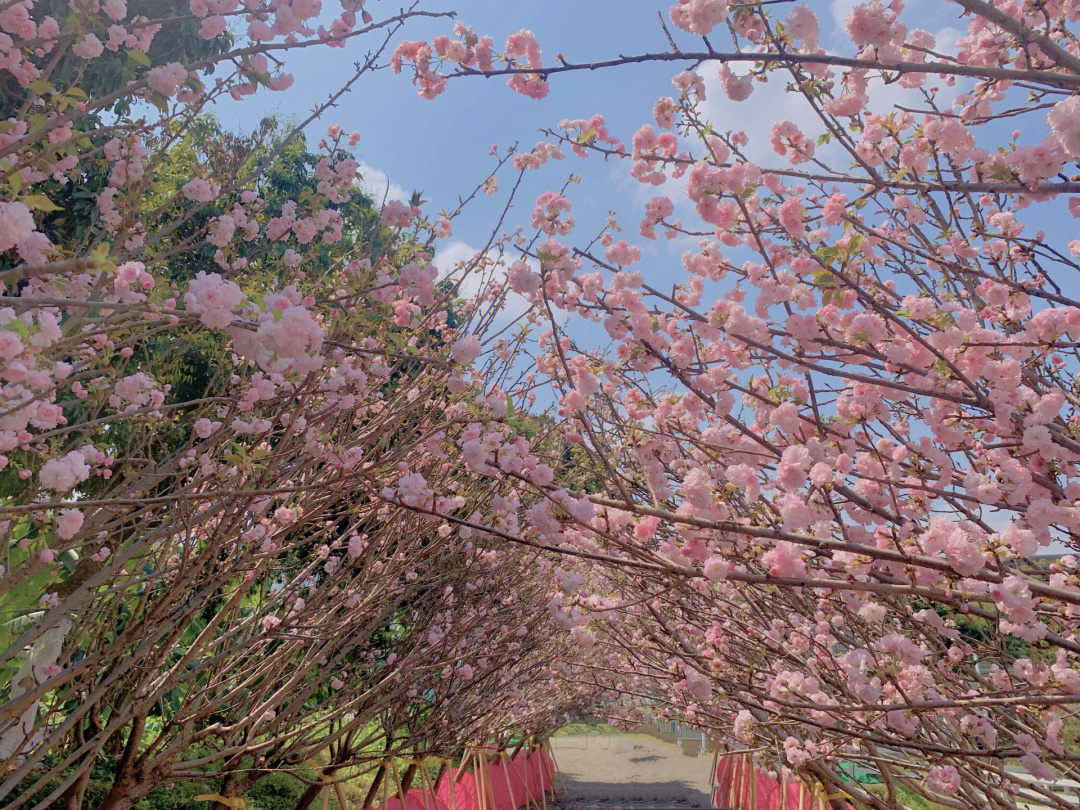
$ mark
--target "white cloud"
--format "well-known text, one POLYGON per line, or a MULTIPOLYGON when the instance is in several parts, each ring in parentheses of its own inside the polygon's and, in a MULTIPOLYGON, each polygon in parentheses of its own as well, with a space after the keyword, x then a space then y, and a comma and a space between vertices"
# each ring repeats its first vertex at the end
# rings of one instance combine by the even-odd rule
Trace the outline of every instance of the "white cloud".
POLYGON ((358 181, 360 186, 377 204, 382 204, 385 195, 386 200, 394 200, 402 202, 407 202, 410 196, 403 187, 390 181, 389 176, 382 170, 362 162, 358 166, 358 181))
MULTIPOLYGON (((787 167, 785 160, 773 152, 769 137, 772 124, 779 119, 788 119, 795 123, 806 136, 815 141, 826 129, 820 118, 802 94, 788 87, 793 83, 786 70, 769 71, 767 83, 754 82, 752 95, 742 102, 731 101, 723 91, 718 78, 719 63, 705 63, 701 69, 707 93, 707 101, 701 106, 706 117, 718 131, 744 131, 750 141, 743 151, 748 159, 765 167, 787 167)), ((872 70, 867 84, 868 110, 878 114, 889 114, 899 105, 909 109, 923 109, 927 106, 921 90, 904 88, 895 82, 886 83, 872 70)), ((834 26, 840 31, 841 51, 852 46, 843 30, 844 18, 860 0, 833 0, 831 7, 834 26)), ((952 87, 943 84, 936 75, 928 75, 926 86, 938 86, 937 101, 940 108, 946 109, 961 91, 961 81, 952 87)), ((955 52, 956 42, 962 34, 958 29, 946 26, 932 32, 936 39, 935 49, 946 54, 955 52)), ((816 156, 837 167, 846 168, 849 159, 843 155, 841 147, 834 141, 816 148, 816 156)))
MULTIPOLYGON (((832 0, 830 7, 831 14, 834 30, 840 32, 844 31, 845 20, 856 6, 860 4, 866 0, 832 0)), ((820 26, 824 29, 824 25, 820 26)))
POLYGON ((773 71, 768 74, 769 80, 763 83, 754 81, 752 94, 745 101, 737 102, 728 99, 721 86, 718 77, 719 63, 707 63, 701 67, 708 100, 701 107, 708 121, 719 131, 745 131, 749 144, 742 150, 748 159, 763 166, 779 166, 782 159, 774 153, 770 144, 770 131, 774 121, 788 119, 795 123, 804 134, 813 139, 826 130, 819 118, 805 98, 798 92, 787 90, 792 78, 784 71, 773 71))
MULTIPOLYGON (((438 251, 431 262, 441 271, 440 279, 462 280, 458 292, 463 298, 474 299, 491 279, 505 284, 507 271, 515 258, 493 254, 488 257, 481 256, 482 251, 460 240, 454 240, 438 251)), ((505 302, 494 319, 498 325, 504 326, 526 313, 530 307, 529 302, 519 294, 508 290, 505 302)), ((539 272, 538 264, 532 259, 525 259, 534 271, 539 272)))

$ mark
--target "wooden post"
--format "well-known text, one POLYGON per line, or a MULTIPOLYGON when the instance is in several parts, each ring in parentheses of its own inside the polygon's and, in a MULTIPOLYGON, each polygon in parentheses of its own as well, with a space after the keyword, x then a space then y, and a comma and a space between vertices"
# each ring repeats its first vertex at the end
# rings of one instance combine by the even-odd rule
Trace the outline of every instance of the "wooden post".
POLYGON ((472 763, 477 802, 479 810, 487 810, 487 802, 483 784, 482 766, 481 763, 483 758, 482 753, 475 748, 472 752, 472 763))
POLYGON ((397 786, 397 792, 399 800, 401 803, 401 810, 405 810, 405 797, 401 779, 397 767, 396 761, 391 759, 392 772, 397 786))
MULTIPOLYGON (((535 752, 531 743, 525 759, 525 767, 524 771, 523 784, 526 796, 526 807, 536 810, 541 810, 540 805, 535 801, 535 797, 529 787, 529 783, 532 772, 531 764, 530 760, 535 752)), ((542 768, 543 761, 542 756, 539 762, 542 768)), ((541 787, 543 791, 542 777, 541 779, 541 787)))
POLYGON ((421 759, 419 769, 421 773, 421 780, 422 784, 421 789, 423 798, 424 810, 431 810, 428 798, 431 792, 431 784, 427 772, 426 759, 421 759))
POLYGON ((565 792, 565 782, 552 749, 551 749, 549 740, 545 740, 544 746, 550 758, 555 771, 551 775, 552 795, 553 799, 557 799, 558 797, 555 785, 555 776, 559 777, 560 781, 563 781, 564 790, 565 792))
POLYGON ((415 778, 415 774, 417 770, 422 764, 422 760, 413 759, 409 761, 404 773, 399 780, 399 790, 402 795, 402 802, 405 801, 404 795, 411 789, 415 778))
POLYGON ((458 771, 456 777, 456 781, 460 781, 461 776, 465 773, 470 759, 472 755, 472 751, 468 749, 463 756, 460 764, 458 767, 458 771))
MULTIPOLYGON (((541 755, 540 763, 541 779, 540 781, 542 810, 546 810, 547 788, 544 783, 547 778, 551 783, 552 795, 554 799, 554 774, 549 772, 546 763, 546 758, 541 755)), ((540 749, 542 754, 547 752, 546 739, 541 745, 540 749)))
MULTIPOLYGON (((434 780, 428 775, 426 766, 422 766, 422 770, 426 784, 428 785, 432 802, 435 803, 435 810, 437 810, 438 801, 437 800, 437 792, 438 786, 447 770, 450 761, 443 758, 439 758, 439 768, 434 780)), ((425 799, 425 810, 429 810, 426 797, 425 799)))
POLYGON ((739 800, 739 810, 748 810, 748 803, 749 783, 747 779, 747 763, 744 755, 740 755, 740 767, 739 800))
POLYGON ((510 777, 511 763, 511 759, 504 749, 500 753, 503 763, 504 775, 513 807, 513 810, 518 810, 517 800, 514 793, 510 777))
POLYGON ((716 787, 716 779, 718 763, 719 752, 717 749, 714 753, 712 761, 710 775, 710 792, 709 799, 711 803, 715 803, 716 787))
POLYGON ((451 799, 451 810, 456 810, 456 785, 460 777, 460 773, 463 769, 460 765, 456 772, 452 764, 448 765, 449 772, 451 799))
POLYGON ((490 773, 488 769, 488 762, 486 754, 482 751, 480 753, 480 760, 483 764, 484 781, 491 801, 491 810, 498 810, 493 790, 493 786, 491 780, 490 773))
POLYGON ((481 751, 475 750, 473 754, 473 772, 476 789, 477 803, 480 810, 489 810, 488 805, 488 801, 485 787, 483 762, 484 756, 481 751))
POLYGON ((739 776, 738 787, 736 797, 736 807, 740 810, 746 810, 748 787, 747 779, 748 763, 744 754, 740 754, 737 761, 738 765, 739 776))
POLYGON ((741 771, 741 755, 734 755, 732 763, 732 772, 730 789, 729 791, 730 795, 728 803, 733 810, 739 810, 738 800, 740 787, 739 778, 741 771))

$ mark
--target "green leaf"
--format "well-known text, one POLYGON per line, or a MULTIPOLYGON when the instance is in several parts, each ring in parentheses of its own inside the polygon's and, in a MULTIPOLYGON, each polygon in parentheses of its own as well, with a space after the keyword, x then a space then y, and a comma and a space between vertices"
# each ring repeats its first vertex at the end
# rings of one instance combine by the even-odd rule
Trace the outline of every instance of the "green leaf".
MULTIPOLYGON (((22 517, 11 532, 10 541, 15 542, 27 536, 30 530, 32 523, 27 519, 22 517)), ((17 322, 22 323, 22 321, 17 322)))
POLYGON ((785 385, 778 385, 771 388, 768 393, 770 398, 771 399, 776 402, 781 402, 787 399, 790 392, 789 386, 785 385))
POLYGON ((148 94, 148 100, 156 107, 164 113, 168 113, 168 98, 159 92, 151 90, 148 94))
POLYGON ((22 181, 20 172, 14 172, 9 178, 9 185, 14 194, 19 194, 22 189, 22 181))
POLYGON ((138 50, 131 48, 126 48, 126 53, 130 61, 148 68, 151 66, 150 58, 144 53, 138 50))
POLYGON ((998 163, 993 166, 990 171, 990 174, 993 179, 1004 182, 1009 181, 1013 179, 1013 174, 1011 168, 1007 165, 998 163))
POLYGON ((75 571, 79 560, 78 554, 73 549, 68 549, 61 555, 60 560, 66 572, 70 575, 75 571))
POLYGON ((597 134, 595 127, 592 127, 587 130, 580 133, 576 139, 577 143, 582 144, 591 144, 595 141, 597 134))
POLYGON ((44 194, 32 194, 23 198, 23 202, 30 207, 39 210, 49 212, 60 210, 59 206, 54 203, 44 194))
POLYGON ((506 393, 505 396, 507 408, 507 417, 513 417, 515 413, 515 406, 512 398, 509 393, 506 393))

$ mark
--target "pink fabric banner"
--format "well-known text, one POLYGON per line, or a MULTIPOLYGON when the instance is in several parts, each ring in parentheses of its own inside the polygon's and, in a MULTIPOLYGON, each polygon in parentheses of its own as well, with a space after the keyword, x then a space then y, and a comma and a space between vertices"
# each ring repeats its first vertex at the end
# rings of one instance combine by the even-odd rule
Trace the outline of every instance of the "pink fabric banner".
POLYGON ((551 790, 554 766, 551 756, 544 750, 521 751, 512 759, 504 759, 487 763, 482 772, 463 772, 447 768, 433 793, 428 787, 414 787, 405 792, 404 803, 398 795, 388 797, 386 803, 371 810, 518 810, 530 803, 537 804, 542 803, 541 793, 551 790))
POLYGON ((798 780, 785 781, 766 775, 755 766, 751 757, 745 754, 729 754, 719 758, 717 762, 714 801, 714 807, 735 810, 829 810, 829 802, 822 789, 814 791, 798 780))

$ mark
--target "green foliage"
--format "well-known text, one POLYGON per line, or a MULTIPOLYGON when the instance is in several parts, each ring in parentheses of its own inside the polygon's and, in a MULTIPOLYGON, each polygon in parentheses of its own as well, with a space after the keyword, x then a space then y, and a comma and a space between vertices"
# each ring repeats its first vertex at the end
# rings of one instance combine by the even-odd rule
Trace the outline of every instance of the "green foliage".
MULTIPOLYGON (((292 810, 306 787, 303 782, 288 773, 271 773, 260 778, 251 789, 246 792, 243 797, 248 810, 292 810)), ((183 781, 169 787, 156 790, 134 806, 136 810, 208 810, 210 803, 206 801, 196 801, 195 796, 218 791, 217 780, 183 781)), ((312 776, 313 772, 305 775, 312 776)))
MULTIPOLYGON (((43 78, 24 88, 8 73, 0 81, 0 122, 15 117, 27 118, 24 106, 32 92, 48 98, 58 111, 65 112, 81 101, 102 99, 115 93, 129 83, 142 77, 151 66, 177 62, 190 67, 227 52, 232 46, 234 38, 227 32, 206 41, 198 35, 199 23, 190 13, 187 0, 129 0, 128 12, 152 19, 167 19, 146 54, 126 48, 114 52, 106 49, 101 56, 89 62, 71 54, 69 44, 62 44, 60 58, 53 64, 56 51, 38 58, 39 67, 50 68, 43 78)), ((73 182, 61 183, 51 179, 36 185, 39 210, 47 212, 39 227, 54 244, 67 251, 86 246, 100 232, 101 222, 95 198, 107 185, 108 175, 101 165, 90 161, 83 161, 73 182)), ((130 94, 120 93, 117 99, 96 113, 79 117, 71 125, 77 140, 53 146, 56 158, 102 148, 111 135, 79 137, 78 133, 90 133, 113 121, 116 117, 130 114, 138 100, 130 94)), ((76 17, 71 11, 67 0, 43 0, 35 6, 35 13, 52 16, 59 21, 63 30, 77 28, 76 17)), ((213 73, 213 65, 203 68, 206 74, 213 73)), ((98 31, 99 39, 105 39, 105 33, 98 31)), ((28 117, 31 126, 35 123, 32 115, 28 117)))
POLYGON ((623 733, 601 720, 594 718, 587 718, 582 720, 575 721, 564 726, 557 730, 552 736, 557 737, 589 735, 615 735, 623 733))
MULTIPOLYGON (((948 810, 946 806, 926 799, 913 791, 901 785, 896 785, 896 795, 901 805, 909 810, 948 810)), ((882 796, 887 795, 887 790, 884 784, 878 785, 865 785, 864 788, 870 792, 882 796)))
POLYGON ((293 810, 305 787, 304 783, 292 775, 284 773, 274 773, 261 778, 244 796, 246 804, 250 810, 293 810))
MULTIPOLYGON (((259 218, 263 227, 272 218, 280 216, 286 202, 297 202, 297 217, 316 215, 327 203, 318 190, 317 166, 322 157, 309 151, 303 134, 291 138, 292 126, 266 117, 255 132, 242 136, 225 131, 214 117, 205 114, 180 131, 174 132, 164 160, 155 168, 144 214, 152 220, 155 229, 171 228, 170 243, 186 243, 192 247, 166 258, 166 277, 181 285, 200 271, 221 271, 214 264, 215 247, 205 243, 204 230, 213 219, 227 212, 224 199, 204 205, 180 198, 180 187, 194 176, 253 178, 248 188, 265 200, 266 208, 259 218)), ((327 244, 318 239, 303 247, 305 272, 312 280, 333 269, 358 246, 365 246, 373 259, 393 249, 392 234, 380 224, 376 204, 356 187, 344 202, 328 204, 343 218, 343 239, 327 244)), ((247 285, 270 289, 278 286, 275 271, 291 240, 285 240, 266 246, 262 240, 239 246, 237 256, 249 262, 243 274, 247 285)), ((332 157, 337 160, 347 159, 351 154, 342 151, 332 157)))
MULTIPOLYGON (((191 15, 188 0, 129 0, 127 7, 129 14, 141 15, 151 20, 163 19, 168 20, 154 38, 147 54, 125 48, 114 51, 105 50, 101 56, 89 62, 68 52, 61 57, 48 77, 49 83, 58 88, 77 87, 91 98, 102 98, 114 93, 128 83, 144 75, 149 66, 178 62, 188 67, 228 51, 233 46, 233 38, 227 31, 211 40, 204 40, 198 34, 201 23, 191 15)), ((27 92, 7 73, 0 85, 0 121, 15 115, 25 100, 27 92)), ((77 28, 76 19, 67 0, 42 0, 35 5, 35 15, 50 15, 60 23, 61 30, 69 31, 77 28)), ((136 100, 128 94, 123 94, 106 110, 121 115, 130 112, 136 100)), ((46 66, 55 54, 47 54, 39 59, 40 66, 46 66)), ((106 38, 104 32, 96 32, 103 43, 106 38)), ((212 67, 205 71, 212 74, 212 67)))
MULTIPOLYGON (((134 805, 134 810, 208 810, 210 805, 206 800, 196 801, 196 796, 220 791, 220 782, 209 772, 205 780, 185 780, 157 789, 134 805)), ((244 796, 248 810, 292 810, 305 788, 304 782, 292 775, 278 772, 262 776, 244 796)), ((81 806, 86 810, 97 810, 111 787, 117 762, 110 757, 102 755, 95 759, 81 806)), ((42 800, 67 776, 73 772, 73 768, 69 768, 32 798, 34 803, 42 800)), ((14 792, 15 797, 36 782, 41 773, 35 772, 23 780, 14 792)), ((42 764, 42 770, 54 767, 60 760, 59 755, 50 755, 42 764)), ((63 810, 64 804, 60 799, 47 806, 49 810, 63 810)), ((313 769, 304 769, 300 772, 306 777, 314 778, 313 769)), ((201 746, 196 746, 186 754, 192 756, 207 752, 196 750, 201 746)), ((336 799, 331 795, 331 804, 336 807, 336 799)))
POLYGON ((207 810, 211 806, 205 801, 195 801, 196 796, 215 791, 216 787, 210 782, 183 781, 164 788, 157 789, 135 805, 135 810, 207 810))
MULTIPOLYGON (((91 769, 90 775, 84 794, 82 807, 88 810, 97 810, 110 787, 116 762, 106 755, 99 755, 91 769)), ((59 776, 35 794, 29 801, 29 807, 42 800, 58 787, 65 777, 72 773, 75 768, 68 768, 59 776)), ((11 795, 18 797, 36 782, 41 773, 33 772, 19 783, 11 795)), ((41 771, 54 767, 62 760, 59 755, 51 754, 41 762, 41 771)), ((57 800, 48 805, 48 810, 64 810, 63 800, 57 800)))

